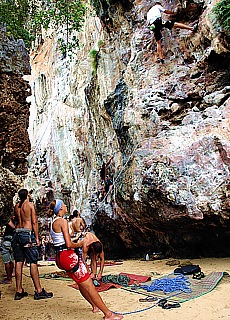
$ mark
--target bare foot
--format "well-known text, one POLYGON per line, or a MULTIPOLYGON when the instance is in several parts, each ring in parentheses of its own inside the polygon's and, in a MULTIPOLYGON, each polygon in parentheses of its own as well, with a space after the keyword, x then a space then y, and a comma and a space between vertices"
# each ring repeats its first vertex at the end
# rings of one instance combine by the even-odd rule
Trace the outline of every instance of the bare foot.
POLYGON ((95 306, 93 308, 93 313, 95 313, 99 311, 99 308, 95 306))
POLYGON ((111 314, 107 316, 104 317, 105 320, 119 320, 123 319, 123 315, 119 314, 116 314, 111 312, 111 314))

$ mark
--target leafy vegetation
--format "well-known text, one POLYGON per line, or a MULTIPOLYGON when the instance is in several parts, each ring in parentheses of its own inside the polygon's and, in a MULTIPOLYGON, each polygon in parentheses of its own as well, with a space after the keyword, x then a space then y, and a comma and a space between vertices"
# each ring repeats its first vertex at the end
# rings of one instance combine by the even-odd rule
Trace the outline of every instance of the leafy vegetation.
POLYGON ((78 0, 48 0, 44 1, 40 0, 0 0, 0 25, 6 28, 8 35, 13 35, 15 39, 22 38, 24 41, 27 47, 30 47, 32 41, 38 33, 40 33, 42 28, 46 29, 51 28, 57 30, 61 30, 59 39, 60 46, 63 53, 78 46, 78 40, 76 36, 72 36, 74 30, 79 31, 82 26, 86 9, 84 1, 78 0))
POLYGON ((23 39, 27 47, 30 47, 33 37, 30 33, 26 26, 27 24, 28 15, 29 9, 29 2, 26 0, 20 0, 16 1, 12 0, 5 0, 1 1, 0 2, 0 26, 5 28, 6 31, 9 36, 13 35, 15 39, 23 39))
POLYGON ((98 62, 98 57, 99 51, 95 49, 92 49, 89 54, 89 57, 90 55, 93 71, 94 75, 95 74, 97 70, 98 62))
POLYGON ((216 16, 223 30, 227 32, 227 34, 230 34, 230 1, 228 0, 222 0, 216 4, 213 9, 216 16))

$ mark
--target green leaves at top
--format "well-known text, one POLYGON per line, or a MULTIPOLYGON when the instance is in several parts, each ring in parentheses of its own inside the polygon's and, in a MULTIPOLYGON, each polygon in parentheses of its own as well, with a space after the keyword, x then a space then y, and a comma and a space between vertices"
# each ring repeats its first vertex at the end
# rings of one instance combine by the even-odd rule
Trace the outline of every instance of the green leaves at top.
MULTIPOLYGON (((57 31, 61 28, 66 40, 64 41, 62 37, 67 51, 69 43, 71 48, 75 46, 71 43, 71 39, 73 31, 79 31, 83 25, 86 8, 84 3, 80 0, 31 0, 33 1, 25 0, 0 0, 0 26, 5 27, 8 34, 13 35, 15 39, 22 38, 28 48, 31 46, 31 41, 40 33, 42 28, 47 29, 51 28, 57 31)), ((74 42, 77 39, 73 37, 74 42)))
POLYGON ((230 35, 230 1, 228 0, 222 0, 215 5, 213 10, 216 15, 217 18, 224 31, 229 35, 230 35))

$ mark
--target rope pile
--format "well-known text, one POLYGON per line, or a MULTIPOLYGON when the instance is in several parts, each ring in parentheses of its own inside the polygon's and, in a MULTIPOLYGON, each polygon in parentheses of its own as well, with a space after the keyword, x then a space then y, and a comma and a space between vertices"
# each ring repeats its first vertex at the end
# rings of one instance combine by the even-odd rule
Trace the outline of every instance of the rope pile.
POLYGON ((143 289, 148 291, 146 292, 158 291, 162 291, 165 293, 170 293, 175 291, 186 292, 184 293, 189 293, 191 292, 190 283, 187 278, 183 275, 178 275, 177 277, 171 278, 168 277, 160 279, 156 279, 149 285, 144 285, 140 287, 143 289))

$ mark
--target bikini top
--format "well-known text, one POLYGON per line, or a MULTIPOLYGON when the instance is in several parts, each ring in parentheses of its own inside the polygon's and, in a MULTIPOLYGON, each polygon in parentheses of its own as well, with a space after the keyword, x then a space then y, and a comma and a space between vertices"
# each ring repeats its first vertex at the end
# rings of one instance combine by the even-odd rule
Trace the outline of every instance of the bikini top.
POLYGON ((55 217, 51 223, 50 230, 50 235, 52 239, 54 246, 59 246, 65 244, 65 241, 63 233, 61 232, 58 233, 53 230, 52 226, 54 222, 55 221, 60 218, 62 217, 55 217))

